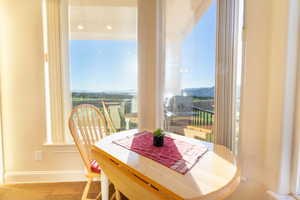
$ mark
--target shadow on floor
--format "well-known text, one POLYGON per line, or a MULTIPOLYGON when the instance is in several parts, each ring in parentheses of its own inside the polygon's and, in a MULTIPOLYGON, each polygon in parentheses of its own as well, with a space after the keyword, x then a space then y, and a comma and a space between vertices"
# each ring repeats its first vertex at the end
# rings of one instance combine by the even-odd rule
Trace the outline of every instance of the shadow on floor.
MULTIPOLYGON (((86 182, 68 182, 66 183, 45 183, 27 184, 5 185, 0 186, 0 200, 81 200, 81 196, 86 182)), ((259 200, 263 200, 267 199, 265 195, 266 188, 256 183, 249 181, 247 182, 242 182, 235 192, 229 197, 225 200, 251 200, 255 199, 259 200)), ((100 182, 96 182, 92 185, 89 198, 95 198, 100 188, 100 182)), ((113 194, 114 190, 113 186, 111 184, 110 189, 110 196, 113 194)), ((122 196, 122 200, 126 200, 128 199, 122 196)))

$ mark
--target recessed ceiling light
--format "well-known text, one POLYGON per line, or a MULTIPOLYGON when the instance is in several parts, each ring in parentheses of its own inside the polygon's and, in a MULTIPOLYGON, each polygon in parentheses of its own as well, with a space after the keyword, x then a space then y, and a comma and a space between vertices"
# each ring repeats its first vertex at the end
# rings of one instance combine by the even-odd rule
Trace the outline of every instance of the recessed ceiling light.
POLYGON ((108 25, 105 27, 109 30, 112 30, 112 26, 108 25))
POLYGON ((84 26, 80 24, 77 26, 77 29, 82 30, 84 29, 84 26))

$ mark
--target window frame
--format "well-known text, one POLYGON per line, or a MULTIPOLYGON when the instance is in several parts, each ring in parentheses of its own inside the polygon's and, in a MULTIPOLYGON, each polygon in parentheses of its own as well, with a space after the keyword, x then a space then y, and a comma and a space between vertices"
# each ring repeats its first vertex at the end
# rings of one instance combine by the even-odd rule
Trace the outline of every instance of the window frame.
POLYGON ((63 101, 64 115, 63 113, 64 119, 64 143, 74 143, 73 139, 69 131, 68 122, 69 114, 72 110, 72 95, 70 77, 69 56, 69 14, 68 1, 70 0, 60 0, 60 34, 61 42, 60 40, 61 48, 61 64, 63 76, 63 83, 62 90, 63 96, 62 103, 63 101))
MULTIPOLYGON (((288 62, 293 70, 293 74, 295 73, 294 81, 292 78, 293 83, 295 87, 292 93, 295 98, 293 101, 293 105, 289 108, 292 114, 294 112, 292 122, 293 126, 292 130, 293 134, 291 138, 292 142, 291 141, 292 146, 284 146, 282 151, 284 151, 282 156, 290 156, 291 166, 291 172, 286 173, 283 175, 289 175, 288 179, 290 183, 290 194, 297 199, 300 199, 300 124, 298 123, 300 119, 300 79, 299 81, 300 73, 300 12, 300 3, 296 1, 290 1, 289 9, 288 24, 288 43, 287 52, 288 62)), ((292 98, 286 94, 285 98, 292 98)))
POLYGON ((47 23, 44 26, 44 39, 47 42, 44 47, 45 51, 45 63, 46 67, 45 71, 46 87, 47 125, 47 133, 46 144, 65 144, 65 123, 63 97, 64 97, 63 84, 63 73, 61 41, 61 29, 60 25, 61 21, 60 18, 61 12, 60 8, 61 0, 44 0, 44 3, 46 14, 44 23, 47 23))
MULTIPOLYGON (((137 94, 138 108, 138 128, 142 130, 147 130, 151 131, 158 127, 163 127, 164 109, 163 105, 165 66, 165 1, 158 0, 152 1, 137 0, 138 17, 138 26, 137 30, 138 42, 138 90, 137 94)), ((46 97, 49 105, 47 105, 49 115, 47 120, 49 125, 48 126, 46 144, 65 144, 72 143, 72 139, 69 132, 67 123, 68 113, 71 109, 70 100, 70 89, 68 61, 68 25, 68 0, 46 0, 47 20, 46 22, 47 26, 47 47, 46 56, 48 65, 48 81, 49 93, 46 97)), ((232 140, 228 138, 226 134, 217 134, 218 143, 222 144, 232 149, 232 140)), ((216 116, 216 120, 219 124, 215 130, 219 132, 224 129, 224 124, 220 123, 220 116, 216 116)), ((223 1, 217 0, 218 8, 221 3, 233 12, 235 8, 227 5, 228 1, 223 1)), ((234 103, 231 97, 230 104, 228 115, 234 115, 234 103)), ((234 125, 227 131, 232 137, 234 125)), ((216 94, 224 97, 224 87, 221 94, 220 90, 216 94)), ((217 106, 217 113, 221 106, 226 106, 222 103, 217 106)), ((217 70, 216 80, 221 73, 217 70)), ((229 83, 231 90, 234 91, 232 83, 229 83)), ((217 16, 218 20, 221 18, 220 11, 217 16)), ((216 87, 224 82, 216 82, 216 87)), ((220 49, 218 45, 216 47, 218 53, 220 49)), ((222 40, 223 43, 229 42, 226 40, 222 40)), ((236 25, 234 20, 231 24, 236 25)), ((228 21, 232 18, 227 17, 228 21)), ((232 39, 228 41, 233 43, 232 39)), ((221 41, 217 39, 217 43, 221 41)))
MULTIPOLYGON (((296 95, 294 121, 294 130, 292 152, 292 161, 291 165, 292 169, 290 176, 291 176, 291 193, 298 199, 300 199, 300 125, 296 122, 300 120, 300 82, 299 78, 296 78, 296 95)), ((300 49, 299 51, 300 43, 300 31, 298 30, 299 35, 298 38, 298 66, 297 77, 300 77, 300 70, 299 72, 300 66, 300 49)), ((299 25, 298 25, 300 28, 300 12, 299 15, 299 25)))
MULTIPOLYGON (((44 17, 44 40, 47 42, 44 44, 45 54, 45 69, 46 89, 47 125, 47 137, 44 145, 65 145, 74 144, 73 140, 69 132, 68 121, 69 114, 72 109, 72 96, 70 83, 69 52, 69 13, 68 4, 69 0, 43 0, 45 16, 44 17)), ((149 48, 153 48, 148 44, 144 44, 145 48, 149 53, 149 48)), ((145 5, 144 1, 137 1, 139 5, 145 5)), ((153 31, 150 36, 156 38, 156 36, 153 31)), ((149 38, 139 38, 139 39, 145 41, 149 38)), ((147 25, 141 24, 144 29, 147 25)), ((145 121, 149 121, 147 115, 145 121)), ((143 126, 139 128, 146 129, 143 126)))
MULTIPOLYGON (((214 126, 215 138, 216 143, 226 146, 237 154, 238 150, 235 139, 237 134, 236 131, 236 89, 237 67, 237 59, 239 55, 243 57, 238 50, 239 41, 238 40, 242 33, 238 30, 243 27, 240 22, 242 13, 240 1, 244 0, 217 0, 217 31, 216 66, 215 103, 215 122, 214 126)), ((241 65, 243 65, 243 59, 242 57, 241 65)), ((242 83, 241 88, 242 90, 242 83)))
MULTIPOLYGON (((291 194, 292 194, 298 199, 300 199, 300 141, 299 143, 300 139, 299 127, 297 127, 295 131, 293 149, 292 164, 291 183, 291 194)), ((296 119, 299 119, 299 112, 298 110, 296 115, 297 115, 296 119)))

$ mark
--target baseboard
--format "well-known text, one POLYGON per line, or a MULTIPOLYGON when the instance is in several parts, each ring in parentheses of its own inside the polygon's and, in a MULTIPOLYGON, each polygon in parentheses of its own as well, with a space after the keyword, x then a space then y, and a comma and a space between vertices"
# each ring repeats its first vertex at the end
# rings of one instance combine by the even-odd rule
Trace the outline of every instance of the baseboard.
POLYGON ((268 200, 296 200, 295 198, 289 195, 281 195, 276 193, 269 190, 267 192, 268 200))
POLYGON ((6 184, 27 183, 40 183, 59 182, 71 182, 82 181, 86 181, 86 178, 84 174, 84 171, 78 171, 80 170, 76 171, 25 171, 9 172, 5 173, 5 182, 6 184))

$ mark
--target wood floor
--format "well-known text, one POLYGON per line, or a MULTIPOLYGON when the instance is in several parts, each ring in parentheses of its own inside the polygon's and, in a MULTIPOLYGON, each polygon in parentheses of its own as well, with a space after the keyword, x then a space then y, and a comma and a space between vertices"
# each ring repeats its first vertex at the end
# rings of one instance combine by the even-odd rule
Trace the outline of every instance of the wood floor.
MULTIPOLYGON (((70 182, 68 183, 46 183, 26 184, 8 185, 4 185, 0 186, 0 200, 81 200, 82 192, 86 182, 70 182)), ((226 200, 263 200, 267 199, 265 195, 266 188, 262 187, 258 187, 257 184, 247 181, 246 183, 242 182, 238 188, 230 197, 226 198, 226 200)), ((97 182, 92 185, 90 194, 90 198, 95 196, 99 190, 100 186, 100 182, 97 182)), ((110 195, 113 195, 114 190, 111 184, 110 191, 110 195)), ((124 196, 121 200, 127 200, 124 196)))
MULTIPOLYGON (((84 182, 71 182, 69 183, 48 183, 28 184, 6 185, 0 186, 0 200, 81 200, 82 191, 83 191, 85 184, 84 182)), ((100 182, 97 182, 92 185, 89 198, 92 198, 96 196, 100 188, 100 182)), ((110 190, 110 194, 112 194, 114 189, 111 184, 110 190)), ((122 199, 127 199, 123 197, 122 199)))

